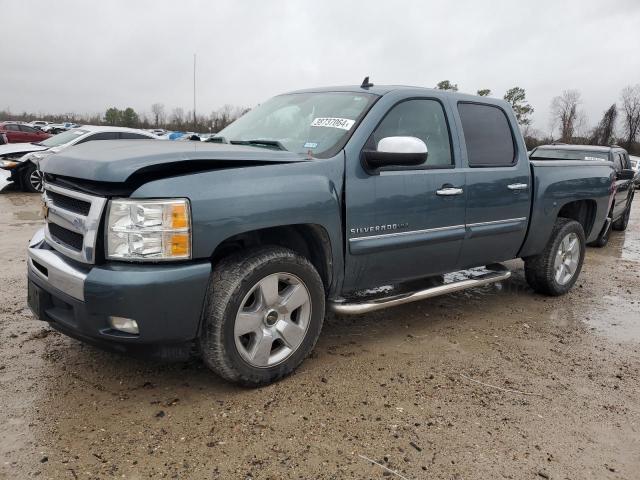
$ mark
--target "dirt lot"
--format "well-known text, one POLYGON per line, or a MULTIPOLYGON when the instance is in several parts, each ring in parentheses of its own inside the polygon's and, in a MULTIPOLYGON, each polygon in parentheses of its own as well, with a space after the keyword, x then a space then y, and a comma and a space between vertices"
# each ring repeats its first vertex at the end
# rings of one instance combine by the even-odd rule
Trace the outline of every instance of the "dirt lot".
POLYGON ((577 287, 567 297, 552 299, 534 295, 524 282, 521 261, 511 262, 515 277, 506 283, 351 319, 329 317, 315 352, 292 377, 260 390, 247 390, 228 385, 208 372, 198 360, 186 364, 160 365, 102 352, 56 333, 32 316, 26 306, 25 250, 28 239, 39 226, 39 197, 4 188, 0 198, 0 478, 208 478, 212 479, 351 478, 458 479, 485 478, 542 479, 636 479, 640 477, 640 209, 637 205, 627 234, 615 233, 606 250, 589 249, 585 266, 577 287), (367 461, 373 459, 396 474, 367 461))

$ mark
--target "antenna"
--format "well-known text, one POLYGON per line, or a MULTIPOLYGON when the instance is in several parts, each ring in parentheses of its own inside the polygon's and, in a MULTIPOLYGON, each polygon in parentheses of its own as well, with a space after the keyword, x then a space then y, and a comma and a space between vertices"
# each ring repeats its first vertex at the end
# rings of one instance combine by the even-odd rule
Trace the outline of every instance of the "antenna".
POLYGON ((374 84, 369 81, 369 76, 366 76, 363 81, 360 87, 360 88, 367 89, 374 86, 374 84))
POLYGON ((193 59, 193 125, 194 131, 196 130, 196 126, 197 122, 196 117, 196 55, 194 52, 193 59))

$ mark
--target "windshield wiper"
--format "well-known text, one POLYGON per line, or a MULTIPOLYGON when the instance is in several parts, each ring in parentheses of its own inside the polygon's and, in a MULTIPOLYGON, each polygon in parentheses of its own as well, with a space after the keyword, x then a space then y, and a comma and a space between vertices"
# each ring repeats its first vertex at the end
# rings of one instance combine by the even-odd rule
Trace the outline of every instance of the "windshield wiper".
POLYGON ((236 145, 247 145, 268 148, 286 151, 288 150, 278 141, 274 140, 263 140, 257 139, 255 140, 230 140, 229 143, 236 145))

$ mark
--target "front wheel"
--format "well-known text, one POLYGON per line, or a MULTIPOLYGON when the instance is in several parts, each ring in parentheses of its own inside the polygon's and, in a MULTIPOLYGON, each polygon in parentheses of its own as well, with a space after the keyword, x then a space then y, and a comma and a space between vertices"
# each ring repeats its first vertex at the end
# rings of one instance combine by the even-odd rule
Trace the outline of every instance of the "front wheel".
POLYGON ((44 180, 42 172, 39 170, 35 164, 30 163, 28 167, 24 169, 22 180, 22 186, 25 191, 35 193, 40 193, 44 190, 43 186, 44 180))
POLYGON ((325 310, 325 297, 323 283, 317 271, 309 261, 290 250, 279 247, 263 247, 244 251, 223 259, 214 269, 205 307, 202 329, 199 342, 203 360, 208 367, 226 380, 243 385, 254 387, 269 384, 289 374, 306 358, 313 348, 321 331, 325 310))
POLYGON ((563 295, 571 289, 577 280, 583 264, 585 252, 585 236, 583 228, 578 222, 565 218, 559 218, 555 224, 550 238, 544 250, 541 254, 525 259, 525 274, 527 282, 536 292, 552 296, 558 296, 563 295))

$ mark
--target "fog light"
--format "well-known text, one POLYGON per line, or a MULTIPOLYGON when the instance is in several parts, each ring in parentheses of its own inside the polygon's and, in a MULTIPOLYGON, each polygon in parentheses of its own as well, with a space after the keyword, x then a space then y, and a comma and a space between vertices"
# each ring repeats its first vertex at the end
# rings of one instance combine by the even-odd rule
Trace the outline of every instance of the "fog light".
POLYGON ((139 329, 136 321, 132 319, 124 318, 125 317, 109 316, 109 323, 113 329, 128 333, 135 334, 139 334, 139 329))

